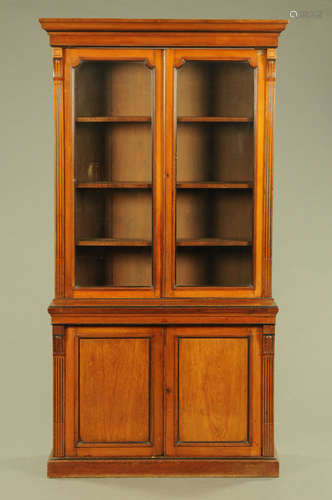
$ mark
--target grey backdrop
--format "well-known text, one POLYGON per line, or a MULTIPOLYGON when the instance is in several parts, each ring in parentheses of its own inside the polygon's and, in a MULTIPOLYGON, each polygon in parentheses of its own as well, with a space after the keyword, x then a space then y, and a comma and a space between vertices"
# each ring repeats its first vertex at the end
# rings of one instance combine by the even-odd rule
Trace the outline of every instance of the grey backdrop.
POLYGON ((104 498, 131 499, 203 498, 207 500, 225 497, 229 499, 311 499, 316 495, 323 499, 331 498, 330 459, 332 409, 330 364, 332 344, 331 333, 331 225, 331 111, 332 68, 331 63, 332 1, 298 0, 238 0, 231 2, 224 0, 0 0, 1 98, 0 261, 1 269, 1 377, 1 481, 2 499, 76 499, 104 498), (277 330, 276 427, 278 448, 281 459, 281 479, 79 479, 46 480, 44 463, 51 448, 51 335, 47 307, 53 296, 53 111, 50 50, 47 37, 36 21, 40 17, 241 18, 287 18, 291 9, 303 11, 322 10, 321 16, 304 17, 292 20, 281 37, 278 51, 275 149, 275 180, 273 276, 274 296, 280 307, 277 330))

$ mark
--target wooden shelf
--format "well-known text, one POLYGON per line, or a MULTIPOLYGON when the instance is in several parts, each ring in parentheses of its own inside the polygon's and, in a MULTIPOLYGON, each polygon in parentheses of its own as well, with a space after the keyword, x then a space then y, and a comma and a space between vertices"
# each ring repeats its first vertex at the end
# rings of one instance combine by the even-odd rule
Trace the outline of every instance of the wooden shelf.
POLYGON ((214 123, 227 123, 231 122, 234 123, 241 122, 239 123, 246 122, 252 122, 253 120, 252 118, 246 117, 237 117, 207 116, 180 116, 177 118, 178 122, 183 122, 214 123))
POLYGON ((186 247, 217 247, 215 246, 222 247, 238 247, 249 246, 252 244, 248 241, 242 240, 234 240, 214 238, 204 238, 200 239, 189 239, 177 240, 176 243, 177 246, 186 247))
POLYGON ((149 116, 93 116, 89 117, 78 117, 76 118, 76 122, 85 123, 109 123, 116 122, 114 123, 121 122, 151 122, 151 117, 149 116))
POLYGON ((152 187, 152 183, 138 182, 109 182, 99 181, 97 182, 80 182, 75 186, 79 189, 148 189, 152 187))
POLYGON ((238 182, 225 182, 227 183, 221 182, 180 182, 176 184, 177 189, 252 189, 253 186, 252 183, 238 182))
POLYGON ((76 246, 100 247, 150 247, 152 244, 152 242, 148 240, 123 239, 101 238, 97 238, 99 239, 80 240, 76 242, 76 246))

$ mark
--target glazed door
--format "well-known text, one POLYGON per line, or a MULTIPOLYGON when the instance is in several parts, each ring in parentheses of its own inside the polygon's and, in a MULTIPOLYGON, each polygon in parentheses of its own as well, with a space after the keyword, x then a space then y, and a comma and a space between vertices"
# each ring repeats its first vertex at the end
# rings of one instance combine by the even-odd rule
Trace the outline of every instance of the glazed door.
POLYGON ((262 177, 264 158, 263 144, 264 136, 264 85, 265 57, 261 52, 253 49, 168 49, 166 61, 166 199, 166 295, 174 297, 249 297, 260 296, 262 290, 263 234, 262 228, 263 214, 263 188, 262 177))
POLYGON ((261 374, 261 328, 249 327, 179 327, 167 328, 166 369, 166 456, 205 457, 259 456, 261 452, 261 406, 260 402, 261 374))
POLYGON ((65 214, 66 220, 66 295, 79 298, 108 297, 160 297, 161 267, 161 202, 162 179, 161 168, 163 90, 162 53, 159 49, 65 49, 65 80, 66 84, 65 103, 66 145, 73 145, 65 150, 66 188, 65 214))
POLYGON ((163 443, 163 417, 162 413, 163 395, 163 345, 161 328, 152 327, 79 327, 67 329, 66 339, 66 412, 65 455, 82 457, 93 456, 108 456, 112 457, 129 456, 149 456, 161 454, 163 443))

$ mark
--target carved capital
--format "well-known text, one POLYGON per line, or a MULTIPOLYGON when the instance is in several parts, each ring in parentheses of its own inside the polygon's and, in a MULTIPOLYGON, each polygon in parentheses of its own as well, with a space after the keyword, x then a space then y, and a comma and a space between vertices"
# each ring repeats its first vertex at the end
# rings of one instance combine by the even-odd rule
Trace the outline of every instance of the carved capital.
POLYGON ((55 334, 54 336, 53 334, 53 355, 56 356, 64 356, 65 354, 65 344, 64 339, 65 339, 64 335, 59 335, 55 334))
POLYGON ((62 80, 63 78, 63 49, 61 48, 53 48, 52 57, 53 55, 53 79, 56 80, 62 80))
POLYGON ((62 325, 53 325, 53 336, 52 334, 53 342, 53 355, 56 356, 64 356, 65 354, 65 327, 62 325))
POLYGON ((275 81, 276 77, 276 49, 269 48, 271 49, 267 49, 267 68, 266 79, 269 80, 275 81))
POLYGON ((274 353, 274 344, 275 336, 273 335, 263 335, 263 347, 262 352, 263 350, 263 355, 273 355, 274 353))

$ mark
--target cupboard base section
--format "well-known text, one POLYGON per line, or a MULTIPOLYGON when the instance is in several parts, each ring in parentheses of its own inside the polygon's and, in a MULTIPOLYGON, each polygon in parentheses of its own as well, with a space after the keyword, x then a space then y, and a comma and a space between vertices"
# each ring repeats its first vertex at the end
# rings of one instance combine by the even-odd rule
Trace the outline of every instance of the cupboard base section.
POLYGON ((49 478, 84 477, 272 477, 279 477, 279 461, 275 458, 260 457, 256 458, 235 458, 230 459, 222 458, 205 459, 167 458, 134 459, 78 458, 56 458, 51 455, 47 464, 47 474, 49 478))

